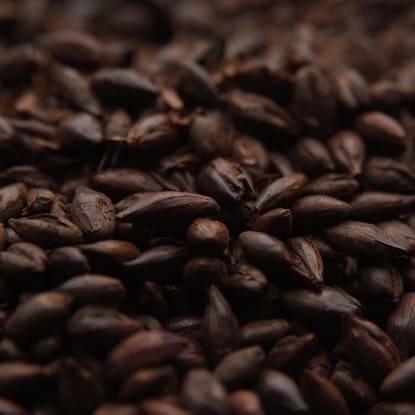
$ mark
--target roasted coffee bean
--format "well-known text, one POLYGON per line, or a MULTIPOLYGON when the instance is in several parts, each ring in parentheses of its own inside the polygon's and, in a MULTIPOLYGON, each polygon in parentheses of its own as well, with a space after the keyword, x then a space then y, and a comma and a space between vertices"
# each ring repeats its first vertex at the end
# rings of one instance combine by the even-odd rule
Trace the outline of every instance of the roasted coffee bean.
MULTIPOLYGON (((165 401, 153 399, 154 400, 147 400, 142 403, 137 410, 141 414, 146 415, 190 415, 192 413, 178 406, 174 403, 166 402, 165 401)), ((138 412, 134 412, 136 415, 138 412)))
POLYGON ((75 149, 81 147, 98 145, 103 141, 103 136, 100 124, 96 118, 86 113, 78 113, 64 119, 60 125, 57 134, 60 143, 65 147, 75 149))
POLYGON ((413 381, 415 374, 415 358, 413 357, 404 361, 391 372, 388 375, 383 382, 380 389, 381 396, 386 399, 395 400, 393 399, 404 400, 406 399, 411 400, 413 389, 413 381))
POLYGON ((368 85, 363 75, 358 71, 351 68, 345 68, 337 72, 335 79, 335 89, 338 102, 343 109, 347 111, 355 111, 360 108, 367 105, 370 99, 368 85))
POLYGON ((108 403, 104 403, 100 405, 94 410, 93 415, 111 415, 109 414, 116 415, 138 415, 138 407, 135 405, 108 403))
POLYGON ((231 415, 263 415, 264 411, 258 395, 254 392, 250 390, 240 389, 228 395, 228 399, 231 415))
POLYGON ((409 414, 415 410, 415 405, 411 403, 407 402, 383 402, 376 403, 369 412, 369 415, 404 415, 409 414))
POLYGON ((227 268, 225 263, 219 259, 206 257, 194 257, 188 261, 184 267, 183 272, 183 279, 186 285, 187 284, 194 287, 208 286, 212 284, 219 284, 227 277, 227 268))
MULTIPOLYGON (((107 239, 109 240, 98 241, 94 243, 80 245, 79 248, 93 263, 103 263, 106 265, 114 263, 119 264, 132 260, 138 257, 141 252, 137 246, 127 241, 107 239)), ((94 265, 97 267, 100 265, 94 265)))
POLYGON ((242 136, 244 137, 239 138, 234 141, 233 146, 232 155, 245 170, 254 175, 259 174, 265 171, 268 167, 270 163, 268 154, 266 149, 262 143, 258 141, 247 136, 242 136))
POLYGON ((415 233, 414 229, 403 222, 398 220, 392 220, 377 224, 387 235, 394 239, 400 244, 405 247, 407 251, 411 254, 415 253, 415 233))

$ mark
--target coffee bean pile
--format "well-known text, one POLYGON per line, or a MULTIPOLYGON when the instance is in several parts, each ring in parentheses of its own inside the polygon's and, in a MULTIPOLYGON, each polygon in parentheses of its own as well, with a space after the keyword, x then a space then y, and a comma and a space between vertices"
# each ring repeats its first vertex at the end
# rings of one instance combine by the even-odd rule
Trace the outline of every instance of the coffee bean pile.
POLYGON ((415 415, 415 4, 408 0, 208 0, 4 0, 0 2, 0 415, 415 415))

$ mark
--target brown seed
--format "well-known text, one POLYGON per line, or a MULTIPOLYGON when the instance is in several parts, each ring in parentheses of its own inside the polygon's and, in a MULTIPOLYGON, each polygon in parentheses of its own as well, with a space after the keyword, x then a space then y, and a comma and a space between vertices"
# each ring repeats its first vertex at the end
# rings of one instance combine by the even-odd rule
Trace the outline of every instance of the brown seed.
POLYGON ((345 315, 343 323, 344 329, 342 333, 342 338, 340 342, 341 348, 344 352, 355 365, 363 370, 373 381, 378 383, 382 381, 388 373, 396 367, 400 363, 400 359, 398 351, 395 345, 386 333, 373 323, 361 317, 351 314, 345 315))
POLYGON ((405 402, 378 402, 368 413, 368 415, 408 415, 415 411, 415 406, 413 403, 405 402))
POLYGON ((212 361, 217 362, 229 353, 237 349, 239 342, 239 324, 231 308, 219 290, 215 286, 211 286, 208 292, 209 301, 205 309, 203 327, 203 336, 205 348, 210 356, 212 361))
POLYGON ((386 145, 392 148, 403 149, 406 145, 407 140, 405 131, 401 125, 393 118, 381 112, 367 112, 359 117, 356 122, 356 129, 364 138, 375 143, 386 145))
POLYGON ((259 301, 261 301, 265 295, 268 289, 268 281, 266 277, 259 269, 247 264, 242 264, 234 268, 235 272, 223 280, 221 284, 227 296, 231 302, 238 303, 248 303, 259 301))
POLYGON ((226 96, 226 101, 230 111, 236 122, 242 129, 253 135, 275 140, 275 136, 281 135, 286 136, 291 136, 296 134, 298 130, 298 126, 293 118, 287 111, 271 100, 263 96, 244 92, 238 90, 234 90, 226 96))
POLYGON ((229 232, 226 226, 222 223, 218 221, 206 218, 197 218, 189 226, 187 230, 187 241, 190 250, 205 254, 222 254, 227 249, 230 238, 229 232))
POLYGON ((109 240, 100 241, 88 244, 79 245, 79 249, 92 261, 108 263, 112 262, 118 264, 135 259, 140 255, 141 251, 137 246, 127 241, 108 239, 109 240))
POLYGON ((302 364, 313 346, 315 342, 315 336, 311 332, 300 336, 294 335, 288 335, 278 340, 273 346, 268 355, 264 364, 265 368, 288 371, 302 364))
POLYGON ((360 72, 351 68, 344 68, 337 73, 335 79, 335 89, 338 101, 341 107, 348 111, 354 111, 366 105, 369 101, 369 89, 366 81, 360 72))
POLYGON ((72 68, 59 65, 55 65, 52 70, 52 76, 59 92, 68 103, 72 105, 75 109, 87 112, 95 116, 99 116, 101 112, 100 105, 90 90, 89 83, 80 72, 72 68))
POLYGON ((291 203, 298 197, 301 190, 306 184, 307 180, 305 176, 301 174, 293 174, 277 179, 264 188, 258 195, 255 206, 258 211, 262 213, 281 206, 282 205, 286 205, 291 203))
POLYGON ((6 334, 20 342, 26 342, 32 339, 39 338, 52 332, 60 328, 69 316, 72 300, 67 294, 55 292, 46 292, 37 294, 18 305, 8 319, 4 327, 6 334))
POLYGON ((181 140, 176 127, 168 116, 163 114, 153 114, 138 120, 131 128, 128 134, 127 139, 129 146, 138 152, 153 155, 159 155, 170 151, 178 145, 181 140))
POLYGON ((290 209, 278 208, 269 211, 255 218, 250 225, 250 227, 253 231, 262 232, 269 234, 278 238, 284 239, 291 234, 292 226, 292 215, 290 209))
POLYGON ((362 178, 363 182, 372 189, 386 192, 413 193, 415 190, 415 173, 407 166, 395 160, 384 157, 372 157, 366 162, 362 178))
POLYGON ((202 257, 193 257, 185 264, 183 271, 183 277, 184 283, 196 289, 213 284, 220 284, 226 277, 228 272, 226 264, 221 260, 216 258, 202 257))
POLYGON ((19 401, 29 400, 38 394, 43 392, 42 390, 45 385, 46 378, 41 366, 35 364, 22 362, 7 362, 0 364, 0 393, 2 397, 10 398, 14 398, 19 401))
POLYGON ((115 69, 101 69, 95 73, 91 81, 91 85, 92 89, 97 96, 102 99, 111 102, 115 102, 123 105, 136 104, 142 107, 152 103, 157 95, 157 90, 151 81, 144 76, 131 69, 117 68, 115 69))
POLYGON ((118 279, 107 276, 91 274, 85 274, 69 279, 58 287, 57 286, 57 291, 70 295, 78 305, 96 304, 107 305, 116 305, 124 297, 126 290, 123 284, 118 279))
POLYGON ((415 375, 415 356, 404 361, 388 374, 388 375, 384 380, 380 388, 381 395, 384 399, 393 400, 411 400, 413 395, 415 375))
POLYGON ((9 219, 9 226, 24 240, 38 244, 42 246, 51 247, 69 244, 74 244, 79 243, 82 239, 82 232, 80 228, 72 222, 62 217, 58 217, 50 214, 40 214, 25 218, 15 219, 9 219))
POLYGON ((211 112, 203 115, 198 115, 194 118, 189 131, 191 143, 192 143, 197 154, 205 158, 211 158, 219 156, 225 157, 231 154, 233 141, 233 132, 232 127, 228 120, 219 113, 215 112, 211 112))
POLYGON ((357 257, 388 258, 399 256, 405 256, 407 250, 392 239, 383 231, 378 227, 374 225, 362 222, 352 221, 347 221, 330 228, 325 231, 325 237, 332 246, 340 251, 357 257))
POLYGON ((43 279, 41 275, 46 269, 48 259, 46 254, 39 246, 25 242, 20 242, 12 245, 6 251, 0 252, 0 273, 6 282, 15 287, 19 287, 20 289, 38 287, 42 285, 43 279))
POLYGON ((183 192, 165 191, 167 192, 149 193, 138 193, 123 200, 116 205, 117 214, 117 218, 124 221, 131 220, 137 222, 141 221, 152 222, 161 220, 166 221, 172 218, 175 220, 190 220, 199 216, 210 215, 216 213, 219 209, 217 203, 210 197, 191 193, 183 192))
MULTIPOLYGON (((161 400, 151 399, 153 400, 147 400, 140 404, 139 409, 139 414, 146 415, 192 415, 192 413, 178 406, 173 403, 165 402, 161 400)), ((138 412, 135 412, 134 415, 138 415, 138 412)))
POLYGON ((62 145, 68 148, 75 149, 81 147, 85 148, 85 146, 94 146, 98 145, 102 142, 103 138, 101 126, 96 118, 89 114, 81 112, 70 116, 66 118, 62 121, 56 134, 59 141, 62 145))
POLYGON ((135 259, 128 261, 123 264, 123 268, 126 272, 128 274, 136 278, 141 276, 152 279, 163 280, 174 278, 176 275, 180 274, 187 258, 187 250, 183 247, 172 245, 161 245, 156 247, 146 250, 135 259))
POLYGON ((230 413, 233 415, 264 415, 264 411, 260 400, 258 394, 250 390, 244 389, 240 389, 228 395, 228 401, 230 409, 230 413))
POLYGON ((141 399, 150 395, 163 395, 169 393, 175 392, 177 387, 177 377, 174 368, 171 366, 162 366, 157 368, 141 369, 135 372, 126 379, 121 386, 118 395, 118 399, 122 401, 130 401, 135 402, 137 398, 141 399))
POLYGON ((9 400, 4 398, 0 398, 0 413, 4 415, 28 415, 28 413, 24 408, 13 402, 9 400))
POLYGON ((83 186, 77 188, 72 203, 72 217, 74 221, 83 231, 86 238, 92 240, 111 238, 115 229, 115 209, 110 199, 103 194, 83 186))
POLYGON ((338 414, 347 415, 351 413, 345 400, 341 393, 331 381, 316 373, 309 370, 304 370, 301 376, 301 389, 305 397, 309 403, 313 411, 321 415, 329 415, 334 413, 338 414))
POLYGON ((336 366, 331 376, 331 382, 334 384, 344 397, 351 408, 356 408, 367 409, 374 405, 377 399, 376 392, 373 388, 362 376, 358 371, 349 364, 344 361, 339 361, 336 366))
POLYGON ((130 374, 139 369, 149 367, 165 364, 172 360, 185 347, 185 339, 169 332, 158 330, 145 332, 139 332, 128 337, 112 349, 106 360, 106 371, 108 378, 114 381, 119 381, 130 374))
POLYGON ((76 342, 90 351, 95 352, 106 351, 126 337, 141 329, 139 322, 127 316, 122 313, 112 309, 99 306, 86 306, 77 311, 68 322, 67 327, 68 331, 74 340, 76 342))
POLYGON ((202 415, 225 415, 228 411, 228 405, 226 397, 226 391, 216 377, 205 369, 193 369, 187 373, 182 386, 182 398, 185 406, 195 413, 202 415))
POLYGON ((293 99, 294 109, 300 119, 310 133, 320 136, 324 136, 332 131, 336 117, 336 102, 333 88, 328 78, 318 66, 314 65, 309 65, 301 68, 295 73, 293 99))
POLYGON ((241 346, 249 346, 258 344, 266 348, 270 347, 277 340, 287 334, 291 327, 288 321, 284 319, 275 319, 271 320, 261 320, 249 323, 241 327, 240 335, 241 339, 241 346))
POLYGON ((58 380, 58 389, 57 396, 59 405, 63 412, 68 414, 81 413, 89 413, 104 401, 104 391, 103 387, 95 377, 85 368, 81 366, 72 358, 67 358, 60 362, 58 380))
POLYGON ((395 303, 399 301, 403 293, 403 284, 401 276, 398 270, 390 266, 388 267, 378 267, 372 266, 370 267, 361 267, 359 270, 357 283, 358 287, 359 297, 369 302, 377 302, 381 303, 390 302, 395 303))
POLYGON ((15 217, 19 217, 25 205, 25 198, 27 190, 25 185, 21 183, 16 183, 18 184, 13 184, 0 188, 0 222, 7 223, 8 219, 15 217))
POLYGON ((404 212, 414 205, 415 199, 413 196, 378 192, 362 192, 351 201, 351 216, 356 219, 375 221, 383 218, 394 217, 404 212))
POLYGON ((318 285, 323 282, 323 261, 319 251, 312 239, 304 237, 296 237, 288 240, 288 244, 290 248, 291 255, 290 264, 290 270, 296 275, 300 277, 302 282, 307 284, 318 285))
POLYGON ((295 229, 302 232, 316 229, 331 225, 346 220, 351 212, 351 207, 348 203, 330 196, 322 195, 312 195, 303 197, 295 202, 291 208, 293 219, 295 229))
POLYGON ((407 225, 403 222, 398 220, 390 220, 390 221, 379 223, 378 226, 390 237, 397 241, 400 245, 404 246, 407 251, 411 254, 415 254, 415 230, 411 227, 407 225))
POLYGON ((38 213, 48 213, 51 207, 56 196, 55 193, 47 189, 37 188, 33 189, 30 189, 27 194, 26 197, 27 204, 23 212, 24 215, 30 215, 38 213))
POLYGON ((330 155, 326 147, 321 142, 316 139, 308 137, 306 137, 297 141, 291 150, 292 157, 303 170, 311 176, 318 177, 327 172, 334 170, 334 164, 330 155))
POLYGON ((361 137, 352 131, 345 131, 341 131, 331 137, 328 141, 328 147, 336 165, 340 170, 350 174, 352 176, 357 176, 361 174, 366 151, 365 145, 361 137))
POLYGON ((85 32, 77 31, 62 30, 50 33, 42 39, 42 44, 53 56, 62 61, 72 65, 89 66, 98 64, 102 60, 104 53, 104 45, 95 37, 85 32))
POLYGON ((272 370, 263 370, 260 374, 256 385, 256 389, 261 398, 267 413, 278 413, 307 414, 309 413, 309 407, 302 396, 300 391, 294 381, 284 373, 272 370))
POLYGON ((216 367, 214 372, 218 379, 229 389, 235 389, 247 385, 254 378, 261 367, 261 365, 265 358, 265 352, 258 346, 253 346, 241 349, 227 355, 220 361, 216 367))
POLYGON ((209 163, 200 173, 197 180, 197 186, 200 192, 213 198, 221 204, 237 204, 251 196, 253 191, 251 185, 249 177, 244 172, 238 164, 222 158, 216 158, 209 163))
POLYGON ((343 200, 347 200, 352 195, 356 193, 359 187, 359 182, 348 175, 333 173, 329 173, 311 182, 302 189, 301 194, 304 195, 324 195, 343 200))
POLYGON ((119 168, 115 169, 110 169, 98 172, 94 177, 94 186, 99 190, 108 195, 109 197, 118 199, 127 196, 132 193, 143 192, 158 192, 162 190, 162 186, 158 183, 146 172, 132 168, 119 168))
POLYGON ((393 312, 389 316, 387 327, 387 333, 395 343, 398 349, 402 359, 406 359, 412 354, 415 347, 415 320, 414 316, 415 310, 415 294, 410 292, 404 294, 401 300, 393 312))
POLYGON ((243 168, 251 174, 256 174, 264 172, 268 167, 270 163, 269 159, 269 155, 264 145, 260 142, 247 136, 245 136, 236 139, 233 144, 232 155, 243 168))
POLYGON ((283 307, 287 310, 289 314, 298 319, 315 323, 324 321, 329 323, 337 320, 344 314, 356 313, 360 311, 361 305, 358 300, 348 294, 341 289, 327 286, 323 286, 318 292, 306 290, 292 290, 284 291, 281 295, 281 300, 283 307))
POLYGON ((291 261, 291 255, 284 243, 278 239, 261 232, 247 231, 239 234, 239 239, 245 254, 250 261, 262 269, 269 269, 277 267, 282 264, 289 265, 291 261))
MULTIPOLYGON (((123 404, 108 403, 104 403, 99 406, 94 410, 93 415, 138 415, 139 410, 137 406, 132 404, 131 405, 123 404)), ((179 414, 182 415, 184 414, 179 414)))
POLYGON ((90 272, 91 270, 89 262, 86 256, 81 251, 81 250, 75 247, 66 246, 66 247, 57 248, 50 252, 48 258, 48 269, 52 276, 53 283, 59 283, 69 278, 90 272))

